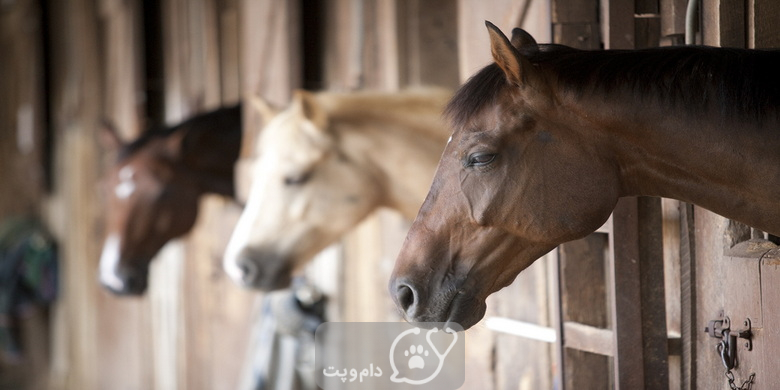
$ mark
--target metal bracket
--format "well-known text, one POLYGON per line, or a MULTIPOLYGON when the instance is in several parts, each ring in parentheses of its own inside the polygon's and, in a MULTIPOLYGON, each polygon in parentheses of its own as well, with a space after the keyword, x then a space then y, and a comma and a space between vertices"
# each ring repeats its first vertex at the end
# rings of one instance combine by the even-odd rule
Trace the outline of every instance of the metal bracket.
POLYGON ((737 366, 737 349, 738 339, 742 339, 746 340, 744 346, 748 351, 752 351, 752 337, 751 322, 748 317, 743 321, 744 328, 740 330, 732 330, 730 318, 726 316, 722 319, 714 320, 709 321, 708 325, 705 330, 711 337, 721 339, 716 348, 721 358, 723 364, 727 370, 731 370, 737 366))

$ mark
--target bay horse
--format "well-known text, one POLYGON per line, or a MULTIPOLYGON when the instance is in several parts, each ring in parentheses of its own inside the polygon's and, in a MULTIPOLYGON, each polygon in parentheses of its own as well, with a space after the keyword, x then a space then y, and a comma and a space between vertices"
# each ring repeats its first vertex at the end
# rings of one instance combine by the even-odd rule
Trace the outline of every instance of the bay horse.
POLYGON ((234 165, 239 156, 242 134, 241 106, 232 106, 201 114, 174 126, 148 130, 131 143, 123 143, 111 125, 103 126, 103 144, 117 152, 117 159, 102 180, 107 198, 106 221, 106 237, 100 257, 99 276, 101 284, 116 294, 138 295, 146 291, 149 263, 166 242, 189 232, 196 220, 200 195, 208 193, 234 197, 234 165))
POLYGON ((678 47, 622 51, 582 51, 555 45, 539 45, 527 32, 515 28, 511 40, 487 21, 493 62, 477 73, 458 90, 445 111, 454 131, 438 165, 430 191, 407 235, 388 284, 393 299, 407 320, 415 322, 457 322, 466 330, 484 317, 487 296, 510 284, 520 272, 557 245, 591 234, 607 220, 620 197, 650 196, 680 199, 778 236, 780 230, 780 52, 699 47, 678 47))
POLYGON ((257 159, 254 166, 248 200, 230 239, 223 258, 225 271, 238 285, 263 290, 287 288, 294 273, 321 251, 345 234, 376 209, 386 207, 396 210, 411 220, 416 214, 430 185, 436 165, 449 135, 441 112, 451 96, 451 92, 435 89, 419 89, 395 93, 363 92, 344 93, 295 91, 290 105, 279 113, 264 105, 255 110, 264 114, 265 125, 256 145, 257 159))

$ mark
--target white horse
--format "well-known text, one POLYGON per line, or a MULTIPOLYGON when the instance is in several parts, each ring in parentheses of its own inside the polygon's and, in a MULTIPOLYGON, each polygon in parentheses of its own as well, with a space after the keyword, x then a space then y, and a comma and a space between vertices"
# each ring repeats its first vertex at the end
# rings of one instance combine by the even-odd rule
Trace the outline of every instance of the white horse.
POLYGON ((229 276, 241 286, 266 290, 287 288, 294 273, 321 251, 337 240, 375 210, 383 206, 395 209, 411 220, 416 214, 426 195, 449 133, 441 114, 443 107, 451 96, 449 92, 431 89, 390 93, 363 92, 355 93, 313 93, 296 90, 291 106, 277 114, 262 104, 258 104, 267 124, 260 134, 256 148, 258 156, 252 171, 252 182, 247 203, 228 244, 224 258, 224 267, 229 276))

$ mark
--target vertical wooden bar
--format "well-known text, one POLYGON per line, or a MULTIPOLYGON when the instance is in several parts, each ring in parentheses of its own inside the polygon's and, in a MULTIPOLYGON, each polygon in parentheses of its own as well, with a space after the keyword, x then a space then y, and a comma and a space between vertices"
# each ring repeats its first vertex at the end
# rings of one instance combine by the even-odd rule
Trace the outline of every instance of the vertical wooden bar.
POLYGON ((55 181, 46 220, 59 242, 61 292, 65 292, 57 304, 55 314, 53 380, 55 386, 92 390, 98 388, 98 376, 95 371, 100 365, 96 323, 97 265, 100 242, 98 198, 95 192, 98 176, 95 168, 100 163, 95 148, 96 127, 100 119, 103 100, 98 38, 100 34, 94 1, 75 0, 67 2, 50 1, 50 18, 51 60, 58 65, 50 68, 52 80, 50 98, 53 131, 56 141, 54 148, 55 181))
POLYGON ((661 214, 660 198, 621 198, 613 213, 612 255, 610 259, 614 289, 612 296, 612 310, 615 347, 615 387, 623 389, 668 389, 668 354, 664 294, 661 214))
POLYGON ((763 48, 776 48, 780 47, 780 36, 777 25, 780 25, 780 5, 777 1, 765 0, 755 0, 752 12, 753 18, 751 32, 752 30, 751 40, 748 47, 760 49, 763 48))
POLYGON ((618 0, 603 0, 601 4, 602 18, 601 24, 604 44, 604 49, 631 49, 635 48, 635 24, 634 17, 635 5, 634 1, 618 0))
MULTIPOLYGON (((607 279, 604 254, 607 249, 608 235, 603 233, 594 233, 582 239, 559 245, 559 274, 561 290, 560 299, 562 323, 574 322, 599 328, 606 328, 609 320, 606 285, 607 279)), ((563 347, 563 365, 564 389, 588 388, 608 388, 610 384, 610 362, 608 357, 574 349, 563 347)), ((567 338, 565 331, 562 336, 565 344, 567 338)))
POLYGON ((664 277, 663 230, 663 218, 661 198, 641 197, 636 200, 638 204, 638 224, 636 228, 639 232, 640 290, 641 300, 642 320, 643 362, 645 375, 645 389, 669 389, 668 342, 664 277))
POLYGON ((0 182, 4 183, 0 189, 0 218, 21 213, 36 214, 45 189, 44 140, 44 112, 45 106, 43 100, 44 75, 42 25, 40 8, 35 0, 17 1, 0 13, 0 48, 4 54, 0 68, 0 94, 3 102, 0 106, 0 155, 0 182))
POLYGON ((613 212, 613 226, 610 245, 613 249, 609 257, 610 278, 614 286, 614 290, 611 295, 611 309, 614 343, 615 389, 643 389, 645 378, 644 366, 642 360, 642 349, 641 298, 639 282, 640 278, 640 255, 638 245, 639 238, 637 226, 638 221, 637 198, 621 198, 613 212))
POLYGON ((665 45, 678 45, 684 43, 685 23, 685 17, 687 6, 687 0, 661 0, 659 5, 661 16, 661 36, 663 37, 665 45))
MULTIPOLYGON (((0 213, 0 224, 8 217, 23 215, 40 217, 42 200, 46 189, 47 166, 46 162, 45 93, 44 13, 38 0, 24 0, 5 4, 0 13, 0 75, 0 150, 0 213)), ((0 387, 34 389, 44 389, 48 387, 50 360, 50 322, 45 309, 36 305, 29 305, 18 321, 19 341, 22 346, 21 357, 18 361, 0 359, 0 387)))
POLYGON ((746 8, 743 1, 735 0, 701 0, 702 25, 701 29, 702 37, 702 43, 706 45, 726 47, 733 47, 742 48, 747 47, 749 40, 746 34, 748 33, 746 13, 746 8))
POLYGON ((398 29, 401 61, 400 62, 400 85, 435 85, 454 89, 459 83, 459 69, 457 59, 458 46, 457 37, 457 11, 456 2, 452 0, 438 0, 430 1, 410 0, 398 2, 398 29))
POLYGON ((697 306, 696 287, 696 269, 695 265, 696 255, 696 246, 693 205, 681 202, 680 207, 680 231, 681 235, 680 242, 680 254, 681 264, 680 268, 681 314, 682 361, 681 374, 682 390, 689 390, 697 389, 696 372, 696 349, 699 327, 696 321, 697 306))
POLYGON ((552 7, 553 42, 577 48, 591 50, 601 48, 601 36, 598 9, 599 11, 599 5, 597 1, 589 0, 552 0, 552 7))

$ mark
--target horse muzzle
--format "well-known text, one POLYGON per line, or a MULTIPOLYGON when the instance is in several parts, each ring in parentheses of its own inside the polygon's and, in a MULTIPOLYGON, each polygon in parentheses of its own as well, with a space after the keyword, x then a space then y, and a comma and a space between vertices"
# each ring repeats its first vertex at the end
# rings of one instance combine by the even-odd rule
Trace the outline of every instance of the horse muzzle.
POLYGON ((444 285, 434 290, 430 290, 417 283, 402 277, 392 277, 390 285, 390 293, 405 320, 412 323, 433 322, 457 323, 465 330, 476 324, 484 316, 486 309, 485 301, 478 298, 464 289, 460 289, 453 286, 444 285))
POLYGON ((283 289, 290 286, 292 279, 292 267, 288 265, 286 260, 275 256, 249 249, 245 249, 230 263, 225 264, 226 271, 233 281, 242 287, 264 291, 271 291, 283 289))
POLYGON ((125 274, 116 272, 111 275, 100 275, 100 283, 107 289, 116 295, 127 296, 136 296, 145 294, 148 284, 147 272, 139 273, 131 273, 125 274))

